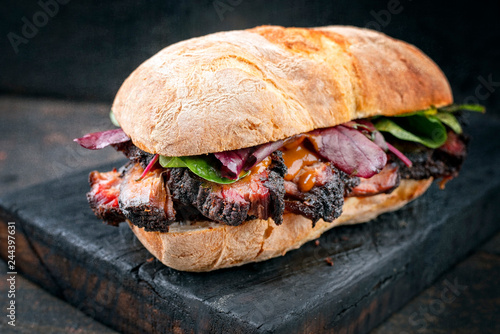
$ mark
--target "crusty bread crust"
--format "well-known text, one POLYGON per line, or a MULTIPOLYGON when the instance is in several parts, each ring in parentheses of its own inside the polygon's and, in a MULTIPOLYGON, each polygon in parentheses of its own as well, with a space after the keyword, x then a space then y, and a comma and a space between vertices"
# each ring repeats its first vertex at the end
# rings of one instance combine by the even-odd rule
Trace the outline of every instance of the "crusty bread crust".
POLYGON ((124 131, 129 135, 136 146, 148 152, 171 156, 195 155, 236 149, 278 140, 318 128, 330 127, 355 119, 382 114, 393 115, 452 103, 452 94, 447 80, 436 64, 415 47, 377 32, 360 28, 335 26, 316 28, 287 28, 272 26, 264 26, 248 30, 217 33, 176 43, 164 49, 138 67, 124 82, 115 99, 113 106, 114 114, 124 131))
POLYGON ((302 216, 293 214, 285 214, 283 224, 279 226, 275 225, 272 219, 248 221, 239 226, 230 226, 207 222, 200 222, 191 226, 173 225, 168 233, 154 232, 148 232, 128 222, 131 229, 146 248, 164 264, 178 270, 200 272, 241 265, 251 262, 257 262, 283 255, 288 251, 298 248, 306 242, 318 238, 323 232, 336 226, 366 222, 385 212, 396 210, 425 192, 432 183, 432 179, 419 181, 413 180, 402 180, 400 186, 390 194, 381 194, 369 197, 356 197, 346 198, 342 215, 332 223, 327 223, 322 220, 318 221, 313 229, 311 221, 302 216))

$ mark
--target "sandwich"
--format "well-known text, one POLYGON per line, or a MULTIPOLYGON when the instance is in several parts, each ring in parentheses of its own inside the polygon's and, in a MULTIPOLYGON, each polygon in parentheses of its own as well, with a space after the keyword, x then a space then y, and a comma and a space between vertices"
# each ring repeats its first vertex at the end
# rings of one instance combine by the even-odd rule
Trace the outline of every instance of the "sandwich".
POLYGON ((75 140, 85 148, 97 150, 110 145, 130 159, 120 168, 105 172, 90 172, 88 202, 96 216, 111 226, 125 221, 145 247, 165 265, 183 271, 209 271, 277 257, 314 239, 335 226, 366 222, 385 212, 398 209, 424 193, 435 179, 442 186, 458 174, 467 152, 467 137, 462 130, 462 110, 483 111, 482 107, 474 105, 454 105, 449 83, 439 67, 416 47, 374 31, 353 27, 287 28, 275 26, 262 26, 248 30, 221 32, 180 42, 167 47, 139 66, 124 82, 116 95, 110 116, 117 128, 84 136, 75 140))

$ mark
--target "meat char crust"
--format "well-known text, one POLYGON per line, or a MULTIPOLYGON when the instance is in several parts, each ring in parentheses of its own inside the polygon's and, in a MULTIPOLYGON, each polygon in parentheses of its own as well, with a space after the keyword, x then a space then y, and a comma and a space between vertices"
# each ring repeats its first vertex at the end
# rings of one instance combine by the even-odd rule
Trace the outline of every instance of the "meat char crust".
POLYGON ((203 180, 185 168, 171 168, 166 183, 171 192, 173 200, 182 205, 196 207, 202 215, 209 219, 229 225, 236 226, 253 217, 263 219, 273 218, 277 225, 281 222, 284 209, 284 194, 283 175, 286 170, 279 152, 271 155, 271 164, 266 170, 231 185, 220 185, 203 180))
POLYGON ((176 214, 169 190, 165 185, 163 176, 164 172, 160 169, 154 169, 150 171, 139 180, 143 171, 142 167, 138 163, 126 171, 120 186, 119 202, 120 208, 124 215, 137 226, 145 228, 146 231, 153 231, 168 232, 168 226, 175 221, 176 214))
POLYGON ((392 153, 389 154, 391 160, 399 166, 399 172, 402 179, 407 179, 420 180, 427 179, 431 177, 436 178, 452 178, 457 176, 466 157, 467 153, 467 145, 470 138, 464 134, 457 136, 452 132, 448 132, 448 141, 440 148, 436 149, 432 149, 420 144, 396 139, 390 139, 394 144, 413 164, 411 167, 406 166, 403 162, 392 153), (453 150, 446 149, 449 147, 455 148, 453 150))
POLYGON ((341 215, 344 202, 344 196, 345 188, 340 171, 328 163, 320 163, 315 166, 317 177, 323 179, 321 185, 317 185, 307 192, 302 192, 290 181, 286 181, 287 196, 285 202, 285 208, 287 212, 303 215, 312 221, 314 226, 318 220, 322 219, 330 223, 341 215))
POLYGON ((113 148, 118 151, 123 153, 128 159, 134 163, 139 163, 144 169, 148 165, 149 161, 153 158, 153 154, 146 152, 140 149, 133 144, 131 140, 125 142, 116 144, 112 144, 113 148))
POLYGON ((229 225, 236 225, 238 221, 244 221, 250 206, 250 203, 242 201, 240 198, 235 198, 231 201, 225 200, 218 194, 211 191, 208 187, 204 187, 204 181, 200 178, 193 174, 187 168, 171 168, 167 182, 168 189, 171 189, 172 197, 174 201, 186 206, 193 206, 197 208, 202 215, 210 219, 225 223, 229 225))

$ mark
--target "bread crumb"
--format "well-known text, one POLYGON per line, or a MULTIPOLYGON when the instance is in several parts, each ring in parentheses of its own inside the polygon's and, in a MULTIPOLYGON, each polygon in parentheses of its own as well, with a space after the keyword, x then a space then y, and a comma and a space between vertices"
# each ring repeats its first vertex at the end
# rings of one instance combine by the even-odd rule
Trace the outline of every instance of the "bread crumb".
POLYGON ((148 259, 147 262, 152 262, 154 259, 154 257, 152 257, 148 259))
POLYGON ((325 261, 328 265, 333 266, 334 264, 333 259, 332 261, 331 257, 327 257, 326 256, 325 261))
POLYGON ((315 246, 319 246, 320 245, 320 241, 318 240, 319 239, 315 240, 315 246))

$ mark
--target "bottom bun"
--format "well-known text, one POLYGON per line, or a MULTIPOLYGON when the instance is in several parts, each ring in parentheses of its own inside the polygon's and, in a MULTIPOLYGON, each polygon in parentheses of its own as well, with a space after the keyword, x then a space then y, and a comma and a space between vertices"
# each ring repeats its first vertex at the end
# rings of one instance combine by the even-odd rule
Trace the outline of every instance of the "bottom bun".
POLYGON ((200 272, 241 265, 251 262, 263 261, 275 257, 284 255, 288 251, 298 248, 306 242, 318 238, 323 232, 336 226, 366 222, 385 212, 396 210, 425 192, 432 182, 432 178, 425 180, 402 180, 399 187, 389 194, 383 194, 367 197, 346 197, 342 215, 331 223, 319 220, 313 229, 311 220, 302 216, 293 214, 285 214, 281 225, 277 226, 272 219, 266 220, 258 219, 246 222, 238 226, 229 226, 206 221, 189 224, 183 223, 176 223, 172 225, 167 233, 161 232, 148 232, 128 222, 132 230, 144 246, 165 265, 178 270, 200 272))

